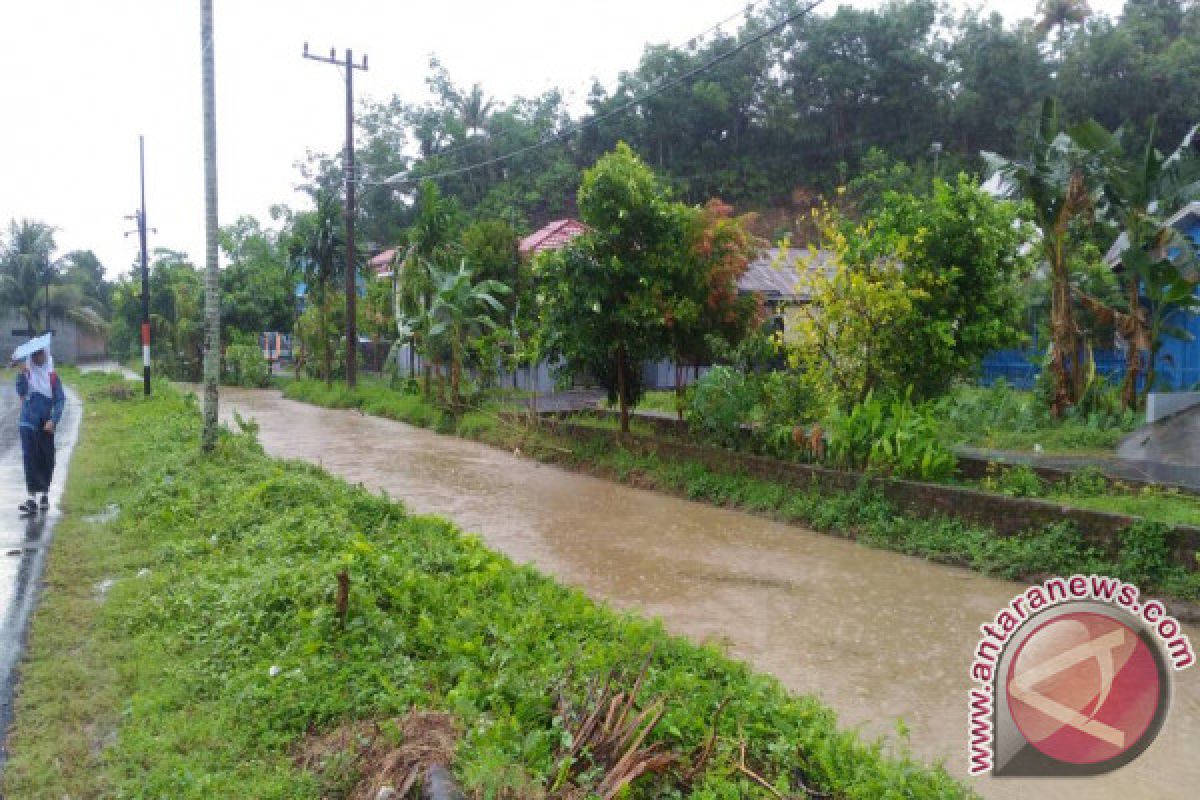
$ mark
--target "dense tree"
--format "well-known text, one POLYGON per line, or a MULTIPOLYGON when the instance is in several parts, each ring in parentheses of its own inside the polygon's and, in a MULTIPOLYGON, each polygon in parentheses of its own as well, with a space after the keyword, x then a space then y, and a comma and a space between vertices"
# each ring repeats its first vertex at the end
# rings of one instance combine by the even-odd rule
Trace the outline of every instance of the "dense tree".
POLYGON ((666 298, 680 265, 679 255, 686 243, 685 219, 671 203, 655 174, 623 143, 585 172, 578 200, 581 215, 590 230, 561 252, 548 254, 541 266, 548 354, 563 358, 565 374, 589 374, 607 388, 610 399, 620 405, 622 431, 629 431, 629 409, 637 404, 643 390, 640 365, 667 353, 666 298))
POLYGON ((345 260, 345 240, 342 209, 335 196, 326 191, 318 191, 315 196, 315 209, 295 214, 288 237, 287 250, 292 262, 305 279, 308 301, 318 316, 316 340, 320 348, 320 374, 327 383, 332 382, 334 353, 337 337, 331 325, 331 311, 337 276, 345 260))
POLYGON ((812 302, 804 308, 797 358, 815 378, 814 385, 828 387, 835 402, 846 407, 863 401, 869 393, 882 391, 924 399, 943 393, 955 380, 972 377, 986 353, 1015 343, 1020 304, 1019 285, 1026 272, 1019 254, 1022 237, 1015 204, 996 201, 964 174, 951 182, 935 181, 928 195, 886 192, 869 221, 861 224, 829 209, 823 226, 825 243, 837 256, 837 269, 833 275, 810 269, 812 302))
POLYGON ((278 237, 272 232, 264 231, 254 217, 242 217, 236 223, 221 229, 221 245, 229 262, 221 273, 221 322, 224 342, 229 343, 239 336, 254 336, 265 331, 290 331, 294 322, 295 311, 294 288, 294 272, 288 261, 288 256, 278 237))
POLYGON ((0 305, 14 309, 20 314, 29 331, 43 330, 52 318, 68 320, 89 332, 104 333, 108 327, 105 307, 102 298, 107 291, 101 267, 99 285, 88 283, 86 289, 73 280, 64 280, 61 263, 55 258, 54 228, 43 221, 27 220, 11 221, 7 236, 0 240, 0 305))

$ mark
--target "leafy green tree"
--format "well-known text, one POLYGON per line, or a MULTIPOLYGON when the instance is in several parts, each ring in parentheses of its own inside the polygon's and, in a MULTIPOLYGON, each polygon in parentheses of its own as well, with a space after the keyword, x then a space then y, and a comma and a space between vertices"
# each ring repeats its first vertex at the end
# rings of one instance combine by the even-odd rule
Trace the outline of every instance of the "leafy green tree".
POLYGON ((763 245, 747 230, 747 218, 732 216, 732 207, 714 198, 704 208, 691 208, 674 203, 673 211, 681 217, 679 224, 686 228, 686 241, 664 297, 666 326, 670 352, 676 367, 676 405, 679 418, 683 419, 684 403, 683 370, 686 364, 701 364, 713 359, 715 348, 734 349, 757 328, 762 316, 761 300, 757 295, 739 293, 738 282, 763 245))
POLYGON ((95 302, 99 309, 107 310, 112 289, 112 283, 107 280, 104 266, 91 250, 78 250, 67 253, 62 260, 62 278, 64 283, 78 287, 83 297, 95 302))
POLYGON ((278 237, 270 231, 265 231, 253 217, 242 217, 233 225, 224 227, 220 233, 221 245, 230 263, 221 271, 221 311, 222 337, 225 342, 267 331, 290 331, 294 325, 295 309, 294 293, 295 275, 288 262, 288 256, 278 237))
POLYGON ((811 302, 802 309, 801 335, 795 360, 804 365, 816 384, 834 388, 834 402, 844 408, 862 402, 871 391, 926 399, 944 392, 954 381, 972 376, 986 353, 1014 343, 1021 304, 1019 288, 1025 269, 1019 254, 1021 233, 1014 204, 995 201, 967 176, 961 174, 953 184, 937 180, 928 196, 886 192, 874 214, 860 223, 829 210, 824 222, 825 240, 838 259, 833 276, 810 270, 811 302))
POLYGON ((547 353, 564 359, 563 375, 584 373, 597 379, 620 406, 622 431, 629 431, 629 409, 637 403, 643 391, 640 364, 666 354, 669 345, 665 315, 667 294, 680 265, 679 255, 686 243, 686 229, 656 176, 623 142, 586 172, 577 198, 581 214, 590 230, 563 250, 544 258, 539 268, 545 301, 543 311, 547 334, 547 353))
POLYGON ((308 294, 317 310, 317 329, 315 340, 320 347, 321 377, 328 384, 332 384, 335 335, 330 325, 332 296, 335 292, 333 285, 345 258, 345 242, 341 205, 332 193, 319 190, 315 196, 315 209, 294 215, 287 241, 287 251, 293 263, 305 278, 308 294))
POLYGON ((85 330, 96 333, 105 333, 108 327, 101 301, 85 294, 82 288, 72 283, 63 284, 60 266, 53 256, 55 251, 54 228, 43 222, 25 219, 20 222, 11 221, 6 240, 0 240, 0 304, 17 310, 24 320, 28 330, 40 330, 50 317, 69 320, 85 330))
MULTIPOLYGON (((173 379, 195 381, 200 380, 203 351, 204 321, 204 288, 202 275, 184 253, 165 248, 156 248, 151 255, 149 275, 149 296, 152 354, 155 368, 173 379)), ((120 280, 113 289, 110 345, 113 352, 122 358, 132 355, 140 345, 141 307, 141 279, 139 270, 134 269, 120 280)))
POLYGON ((501 313, 505 320, 511 320, 517 302, 522 299, 528 300, 532 289, 531 273, 527 264, 523 264, 518 254, 518 236, 512 225, 502 219, 489 219, 478 221, 468 226, 462 233, 462 253, 476 279, 498 281, 507 285, 512 289, 501 313))

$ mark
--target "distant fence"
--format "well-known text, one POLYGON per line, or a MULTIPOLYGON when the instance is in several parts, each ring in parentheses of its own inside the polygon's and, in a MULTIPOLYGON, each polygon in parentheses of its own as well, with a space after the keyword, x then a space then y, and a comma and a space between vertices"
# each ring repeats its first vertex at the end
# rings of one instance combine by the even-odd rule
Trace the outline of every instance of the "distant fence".
MULTIPOLYGON (((1011 349, 996 351, 987 355, 983 361, 979 380, 983 386, 993 386, 999 379, 1019 389, 1032 389, 1035 385, 1045 359, 1045 353, 1037 350, 1011 349)), ((1118 384, 1124 379, 1126 354, 1116 349, 1093 350, 1097 375, 1114 384, 1118 384)), ((1173 376, 1162 374, 1164 380, 1170 380, 1173 376)), ((1164 371, 1161 364, 1160 372, 1164 371)))

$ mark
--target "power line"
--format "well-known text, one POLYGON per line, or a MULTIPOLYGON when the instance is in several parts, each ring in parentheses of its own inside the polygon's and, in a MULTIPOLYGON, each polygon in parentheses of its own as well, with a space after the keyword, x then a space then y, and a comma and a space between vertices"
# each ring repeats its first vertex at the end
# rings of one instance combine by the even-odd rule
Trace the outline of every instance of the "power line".
POLYGON ((719 64, 731 58, 810 13, 822 4, 825 0, 814 0, 806 6, 738 44, 732 49, 713 58, 648 91, 642 95, 604 113, 590 117, 550 137, 502 155, 461 167, 425 175, 409 177, 407 173, 399 173, 379 182, 374 183, 391 186, 423 180, 435 180, 462 174, 507 161, 569 138, 588 128, 628 111, 665 92, 676 87, 719 64))

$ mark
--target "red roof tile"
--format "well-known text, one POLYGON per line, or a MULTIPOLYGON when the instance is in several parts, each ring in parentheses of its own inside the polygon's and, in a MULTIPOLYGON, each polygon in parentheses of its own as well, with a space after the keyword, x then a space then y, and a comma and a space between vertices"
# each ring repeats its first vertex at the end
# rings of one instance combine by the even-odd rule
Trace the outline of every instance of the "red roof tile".
POLYGON ((551 222, 539 230, 523 238, 519 245, 519 253, 523 256, 528 256, 538 252, 560 249, 564 247, 572 240, 587 230, 586 226, 577 220, 569 219, 561 219, 551 222))

